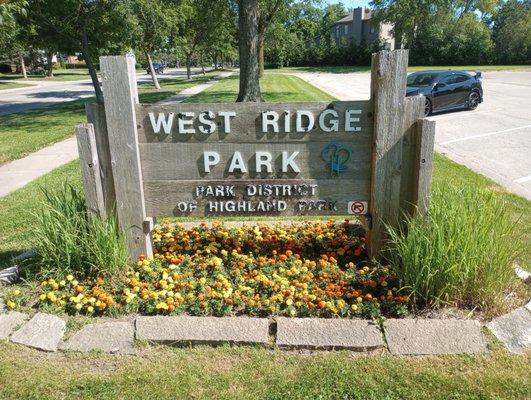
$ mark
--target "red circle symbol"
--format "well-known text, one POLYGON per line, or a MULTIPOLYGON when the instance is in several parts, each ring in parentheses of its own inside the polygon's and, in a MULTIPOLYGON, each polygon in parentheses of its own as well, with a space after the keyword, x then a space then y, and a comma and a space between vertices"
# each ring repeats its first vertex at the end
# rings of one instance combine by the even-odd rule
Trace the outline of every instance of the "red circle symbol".
POLYGON ((356 214, 363 214, 365 211, 365 206, 362 202, 358 201, 351 203, 351 211, 356 214))

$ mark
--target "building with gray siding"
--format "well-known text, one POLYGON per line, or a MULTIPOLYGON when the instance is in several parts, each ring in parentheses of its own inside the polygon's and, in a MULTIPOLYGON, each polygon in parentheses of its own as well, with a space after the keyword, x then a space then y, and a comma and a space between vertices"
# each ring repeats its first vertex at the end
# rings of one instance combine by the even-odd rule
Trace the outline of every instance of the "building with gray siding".
POLYGON ((350 12, 349 14, 338 21, 332 26, 330 32, 337 45, 344 44, 349 44, 353 42, 358 43, 364 42, 368 44, 372 44, 379 41, 387 50, 395 50, 395 40, 392 34, 392 25, 383 23, 377 24, 371 19, 372 13, 369 9, 358 7, 350 12))

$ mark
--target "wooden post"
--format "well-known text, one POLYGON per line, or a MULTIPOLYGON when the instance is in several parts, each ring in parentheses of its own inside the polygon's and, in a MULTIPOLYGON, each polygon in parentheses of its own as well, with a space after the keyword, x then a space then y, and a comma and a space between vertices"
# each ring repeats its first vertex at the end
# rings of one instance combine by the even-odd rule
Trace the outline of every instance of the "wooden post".
POLYGON ((96 145, 95 133, 92 124, 85 124, 76 126, 76 133, 79 156, 81 167, 85 194, 85 198, 87 209, 99 216, 104 216, 105 214, 103 191, 100 173, 100 167, 96 145))
POLYGON ((429 205, 431 187, 433 164, 433 154, 436 122, 425 119, 419 119, 416 123, 413 140, 415 149, 413 160, 413 175, 411 191, 413 204, 415 204, 419 214, 423 214, 427 212, 429 205))
POLYGON ((369 211, 373 228, 368 232, 368 248, 370 256, 377 256, 382 248, 385 237, 385 224, 397 225, 399 220, 401 175, 402 151, 404 131, 403 125, 408 57, 408 50, 397 50, 393 51, 381 51, 372 55, 371 90, 371 97, 374 107, 374 124, 369 211))
POLYGON ((144 222, 146 218, 144 197, 138 145, 137 126, 135 107, 138 102, 138 93, 136 85, 135 62, 134 57, 125 56, 110 56, 99 58, 102 71, 105 110, 110 151, 116 197, 116 205, 120 227, 124 232, 128 246, 130 256, 134 261, 141 255, 152 256, 152 250, 150 236, 144 230, 144 222))
POLYGON ((105 110, 103 104, 93 103, 88 103, 85 105, 87 121, 94 126, 94 130, 96 145, 99 161, 104 203, 104 214, 101 216, 107 216, 111 214, 115 208, 116 200, 112 170, 110 149, 105 114, 105 110))
POLYGON ((405 98, 405 104, 403 122, 402 128, 404 133, 402 152, 401 184, 400 197, 400 207, 399 216, 406 215, 411 215, 415 213, 416 209, 416 199, 412 194, 414 183, 415 170, 416 166, 415 162, 416 142, 415 138, 417 127, 417 121, 424 117, 424 105, 425 101, 424 97, 418 96, 405 98))

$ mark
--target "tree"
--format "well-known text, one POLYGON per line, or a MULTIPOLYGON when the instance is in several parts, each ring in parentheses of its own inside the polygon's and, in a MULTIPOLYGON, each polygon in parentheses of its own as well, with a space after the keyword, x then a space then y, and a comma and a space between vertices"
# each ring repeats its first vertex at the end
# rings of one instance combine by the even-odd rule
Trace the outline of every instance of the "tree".
POLYGON ((98 102, 103 102, 103 94, 100 87, 95 65, 100 55, 109 54, 119 54, 130 48, 131 42, 132 19, 127 3, 121 0, 30 0, 26 22, 34 31, 33 39, 36 46, 46 51, 48 70, 48 76, 53 74, 51 60, 54 54, 59 51, 70 53, 80 52, 88 68, 98 102))
POLYGON ((161 89, 153 66, 152 55, 154 51, 160 49, 168 44, 171 30, 179 20, 181 14, 178 12, 181 2, 178 0, 132 0, 132 11, 135 18, 135 22, 134 41, 135 47, 141 49, 148 63, 152 79, 156 89, 161 89))
POLYGON ((14 58, 18 60, 24 79, 27 79, 27 73, 24 58, 26 49, 28 45, 26 40, 27 36, 19 23, 18 19, 26 14, 27 0, 15 0, 7 1, 0 1, 0 55, 7 58, 14 58))
POLYGON ((0 26, 9 24, 14 22, 17 15, 26 14, 27 0, 0 0, 0 26))
POLYGON ((503 3, 493 17, 493 38, 495 46, 496 61, 500 63, 514 63, 531 64, 531 1, 527 0, 522 1, 514 0, 509 0, 503 3))
POLYGON ((346 15, 347 13, 342 3, 327 5, 324 10, 324 14, 321 21, 319 29, 319 33, 321 40, 325 45, 330 46, 331 42, 331 32, 330 30, 333 24, 346 15))
POLYGON ((239 92, 237 102, 258 102, 262 101, 259 76, 258 53, 258 0, 238 0, 238 8, 239 15, 238 19, 239 35, 239 49, 240 71, 239 92))
POLYGON ((288 7, 292 0, 259 0, 258 15, 258 26, 257 30, 258 38, 258 50, 259 76, 262 77, 264 72, 264 43, 267 30, 281 9, 288 7))
POLYGON ((180 43, 186 56, 187 77, 191 80, 191 66, 194 55, 197 55, 201 61, 205 53, 216 42, 219 46, 219 42, 222 38, 226 38, 224 30, 227 29, 226 24, 232 24, 229 12, 229 2, 226 0, 189 0, 186 4, 186 9, 184 21, 182 28, 180 43))

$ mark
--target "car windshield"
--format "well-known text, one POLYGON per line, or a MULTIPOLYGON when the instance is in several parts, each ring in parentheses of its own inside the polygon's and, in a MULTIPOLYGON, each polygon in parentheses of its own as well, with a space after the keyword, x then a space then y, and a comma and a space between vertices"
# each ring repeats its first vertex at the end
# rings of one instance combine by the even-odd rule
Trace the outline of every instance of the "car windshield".
POLYGON ((437 74, 431 73, 416 73, 408 76, 407 81, 407 86, 428 86, 432 85, 437 76, 437 74))

